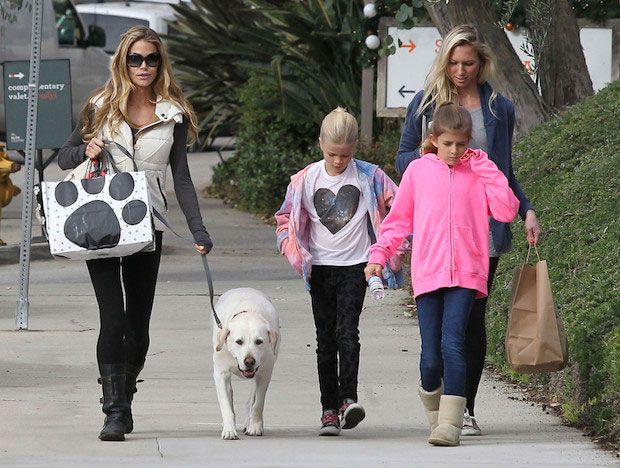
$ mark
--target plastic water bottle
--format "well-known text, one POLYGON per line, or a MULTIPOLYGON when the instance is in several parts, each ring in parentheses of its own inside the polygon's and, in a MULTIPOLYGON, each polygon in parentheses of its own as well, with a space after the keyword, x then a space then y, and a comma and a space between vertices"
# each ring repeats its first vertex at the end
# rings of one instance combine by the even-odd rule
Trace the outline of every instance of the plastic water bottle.
POLYGON ((368 284, 370 291, 370 293, 373 299, 378 300, 383 299, 385 294, 383 285, 382 278, 378 276, 373 276, 369 279, 368 284))

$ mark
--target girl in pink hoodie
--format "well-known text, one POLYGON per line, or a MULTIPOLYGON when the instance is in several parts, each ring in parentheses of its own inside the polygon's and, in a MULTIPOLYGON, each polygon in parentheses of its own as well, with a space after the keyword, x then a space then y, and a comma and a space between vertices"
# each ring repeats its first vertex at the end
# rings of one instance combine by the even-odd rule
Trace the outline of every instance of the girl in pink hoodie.
POLYGON ((489 216, 499 221, 510 222, 516 215, 520 203, 509 187, 507 179, 483 151, 467 149, 471 138, 472 122, 468 110, 454 104, 445 104, 435 111, 428 138, 423 145, 426 155, 410 163, 403 176, 399 190, 376 243, 371 246, 369 262, 365 270, 367 280, 374 275, 380 276, 387 257, 391 257, 404 238, 413 232, 413 240, 411 272, 414 295, 417 305, 422 347, 420 366, 421 382, 418 388, 431 428, 429 443, 436 445, 458 445, 465 404, 465 383, 466 369, 464 339, 469 314, 474 298, 487 296, 489 216))

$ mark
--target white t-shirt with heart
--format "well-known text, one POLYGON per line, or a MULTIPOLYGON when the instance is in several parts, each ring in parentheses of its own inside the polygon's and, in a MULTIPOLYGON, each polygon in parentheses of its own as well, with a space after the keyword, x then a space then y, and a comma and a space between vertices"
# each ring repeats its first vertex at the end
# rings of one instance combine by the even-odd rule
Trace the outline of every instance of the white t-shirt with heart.
POLYGON ((367 210, 355 171, 355 164, 351 161, 342 174, 331 176, 326 171, 324 162, 314 165, 306 172, 302 204, 303 208, 308 212, 310 220, 310 241, 309 245, 314 265, 351 266, 367 261, 370 244, 367 220, 367 210))

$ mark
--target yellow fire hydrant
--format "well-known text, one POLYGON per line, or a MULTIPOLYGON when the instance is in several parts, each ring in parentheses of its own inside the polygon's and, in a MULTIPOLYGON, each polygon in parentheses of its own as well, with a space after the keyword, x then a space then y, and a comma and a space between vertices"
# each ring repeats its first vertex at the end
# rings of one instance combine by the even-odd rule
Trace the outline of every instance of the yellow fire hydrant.
MULTIPOLYGON (((10 181, 9 175, 20 170, 20 165, 12 161, 10 161, 7 154, 3 152, 4 146, 0 144, 0 223, 2 218, 2 208, 8 205, 14 196, 20 193, 22 191, 10 181)), ((6 245, 4 241, 0 237, 0 245, 6 245)))

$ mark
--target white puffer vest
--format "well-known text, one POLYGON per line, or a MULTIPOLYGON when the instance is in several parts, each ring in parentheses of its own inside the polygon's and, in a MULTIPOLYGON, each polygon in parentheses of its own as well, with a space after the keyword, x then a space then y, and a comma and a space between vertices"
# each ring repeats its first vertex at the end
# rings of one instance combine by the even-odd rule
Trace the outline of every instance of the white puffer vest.
MULTIPOLYGON (((158 120, 141 128, 134 137, 128 124, 123 121, 113 135, 107 123, 103 127, 101 133, 97 136, 101 139, 104 135, 126 148, 133 157, 138 170, 145 171, 153 208, 165 217, 167 206, 165 194, 167 168, 169 164, 169 158, 174 139, 173 136, 174 126, 183 121, 183 110, 177 105, 158 96, 155 111, 158 120)), ((107 145, 106 147, 111 153, 118 169, 123 172, 134 171, 133 162, 115 145, 107 145)), ((163 231, 164 226, 155 218, 156 228, 163 231)), ((101 101, 96 99, 94 104, 97 108, 101 101)))

